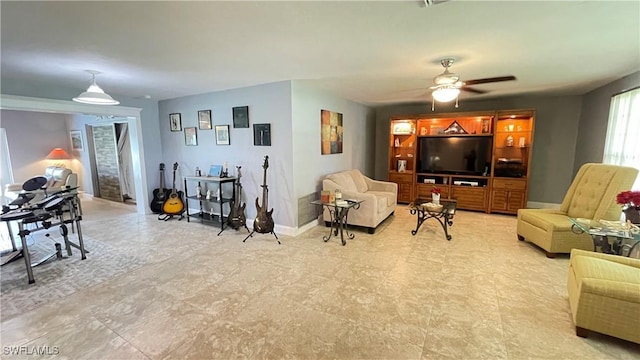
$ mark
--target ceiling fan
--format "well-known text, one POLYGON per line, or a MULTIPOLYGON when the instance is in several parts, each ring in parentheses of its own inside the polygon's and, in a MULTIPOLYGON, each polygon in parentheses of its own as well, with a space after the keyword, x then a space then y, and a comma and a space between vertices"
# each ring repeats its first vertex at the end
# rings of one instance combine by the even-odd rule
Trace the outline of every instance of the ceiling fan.
MULTIPOLYGON (((441 64, 446 70, 442 73, 433 78, 434 86, 431 85, 433 102, 437 101, 440 102, 448 102, 456 100, 456 107, 458 107, 458 96, 460 91, 464 91, 479 94, 487 93, 489 91, 476 89, 469 86, 474 85, 515 80, 516 80, 516 77, 511 75, 498 77, 486 78, 464 81, 460 81, 460 76, 457 74, 449 71, 450 66, 454 63, 454 59, 450 58, 445 58, 440 61, 441 64)), ((432 111, 434 108, 433 103, 432 104, 432 111)))

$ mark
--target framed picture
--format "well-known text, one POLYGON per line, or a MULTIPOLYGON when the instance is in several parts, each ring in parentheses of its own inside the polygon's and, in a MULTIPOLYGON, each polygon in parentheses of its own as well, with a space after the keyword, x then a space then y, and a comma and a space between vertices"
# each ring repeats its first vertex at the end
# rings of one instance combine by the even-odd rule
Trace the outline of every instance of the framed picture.
POLYGON ((343 153, 343 114, 327 110, 321 110, 321 155, 330 154, 343 153))
POLYGON ((233 107, 233 127, 236 128, 249 128, 249 113, 248 106, 244 106, 242 107, 233 107))
POLYGON ((253 124, 254 140, 254 146, 271 146, 271 141, 270 124, 253 124))
POLYGON ((409 122, 397 122, 395 123, 394 123, 392 132, 399 135, 406 134, 412 134, 413 132, 412 124, 409 122))
POLYGON ((79 130, 70 130, 69 133, 71 146, 71 150, 74 151, 84 151, 84 145, 83 141, 82 132, 79 130))
POLYGON ((185 139, 185 145, 190 146, 197 146, 197 131, 196 127, 187 127, 184 129, 185 139))
POLYGON ((199 129, 202 130, 211 130, 212 128, 212 121, 211 110, 201 110, 199 111, 198 112, 198 119, 199 129))
POLYGON ((169 115, 170 121, 170 130, 173 132, 182 131, 181 117, 181 113, 173 113, 169 115))
POLYGON ((230 125, 216 125, 215 128, 216 140, 216 144, 219 145, 230 145, 229 126, 230 125))

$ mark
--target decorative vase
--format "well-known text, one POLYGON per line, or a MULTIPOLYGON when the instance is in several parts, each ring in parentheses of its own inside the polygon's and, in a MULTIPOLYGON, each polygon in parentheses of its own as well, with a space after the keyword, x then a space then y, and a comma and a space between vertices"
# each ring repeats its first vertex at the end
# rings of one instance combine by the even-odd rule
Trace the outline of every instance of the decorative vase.
POLYGON ((625 215, 625 220, 627 220, 634 224, 640 224, 640 207, 631 206, 627 206, 623 211, 625 215))
POLYGON ((438 205, 440 204, 440 194, 432 193, 432 203, 438 205))

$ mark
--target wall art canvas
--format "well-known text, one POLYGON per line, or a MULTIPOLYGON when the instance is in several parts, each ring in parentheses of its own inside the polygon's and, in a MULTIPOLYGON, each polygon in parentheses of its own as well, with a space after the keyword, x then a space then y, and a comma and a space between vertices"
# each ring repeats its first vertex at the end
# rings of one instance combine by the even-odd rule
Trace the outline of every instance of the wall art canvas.
POLYGON ((233 117, 233 128, 249 128, 249 106, 243 106, 241 107, 233 107, 232 111, 233 117))
POLYGON ((185 140, 185 145, 190 146, 197 146, 197 132, 196 127, 186 127, 184 128, 185 140))
POLYGON ((71 145, 71 149, 74 151, 84 151, 84 146, 83 142, 82 133, 80 130, 70 130, 69 133, 71 145))
POLYGON ((330 154, 343 153, 343 114, 327 110, 321 110, 321 155, 330 154))
POLYGON ((212 128, 212 119, 211 110, 199 110, 198 113, 198 117, 199 129, 204 130, 211 130, 212 128))

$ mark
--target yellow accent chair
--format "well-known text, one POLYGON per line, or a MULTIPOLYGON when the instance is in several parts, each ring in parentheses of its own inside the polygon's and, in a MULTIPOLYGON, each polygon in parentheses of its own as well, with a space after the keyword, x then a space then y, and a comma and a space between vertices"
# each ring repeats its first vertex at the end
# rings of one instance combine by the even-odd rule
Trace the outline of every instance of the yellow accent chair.
POLYGON ((631 258, 588 251, 573 249, 571 253, 567 287, 568 287, 569 302, 577 335, 581 337, 587 337, 590 330, 640 344, 640 259, 631 258))
POLYGON ((621 206, 616 203, 616 196, 619 192, 630 189, 634 182, 638 173, 638 169, 614 165, 587 163, 580 168, 567 192, 559 209, 519 209, 517 217, 517 234, 519 240, 526 240, 533 243, 541 248, 546 252, 546 256, 552 258, 559 253, 569 253, 575 248, 586 250, 594 250, 592 238, 587 234, 578 234, 572 231, 572 226, 568 218, 584 218, 594 220, 619 220, 621 215, 621 206))

